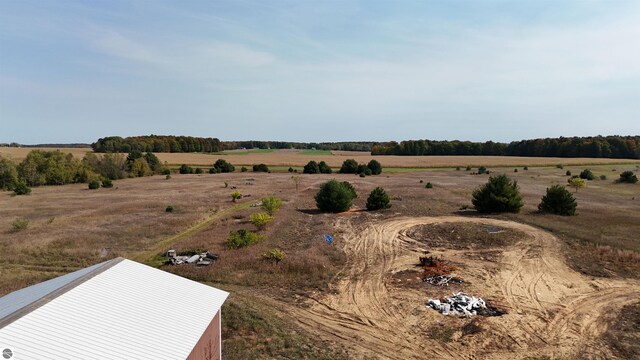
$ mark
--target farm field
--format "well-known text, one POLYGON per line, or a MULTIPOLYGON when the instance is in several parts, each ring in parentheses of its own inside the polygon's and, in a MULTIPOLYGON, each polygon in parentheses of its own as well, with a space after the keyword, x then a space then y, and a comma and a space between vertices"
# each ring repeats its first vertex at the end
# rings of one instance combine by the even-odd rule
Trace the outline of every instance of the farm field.
MULTIPOLYGON (((554 166, 559 164, 568 165, 602 165, 633 164, 640 165, 640 160, 626 159, 582 158, 515 157, 511 156, 372 156, 368 153, 348 151, 290 150, 254 149, 252 150, 233 150, 215 154, 193 153, 155 153, 160 161, 169 165, 179 165, 184 164, 198 166, 211 166, 217 159, 221 158, 235 165, 246 166, 263 163, 269 166, 284 168, 293 167, 302 167, 310 161, 325 161, 330 167, 339 168, 345 159, 354 159, 359 163, 366 163, 373 159, 378 160, 387 171, 394 169, 408 169, 394 171, 412 171, 428 168, 440 169, 445 168, 470 166, 475 167, 484 166, 493 167, 554 166)), ((20 162, 33 148, 20 148, 0 147, 0 156, 4 156, 20 162)), ((82 158, 87 152, 91 152, 91 148, 59 148, 63 153, 71 153, 78 158, 82 158)), ((45 150, 56 150, 49 148, 41 148, 45 150)))
MULTIPOLYGON (((617 184, 613 181, 622 170, 637 170, 636 165, 609 165, 593 167, 596 177, 606 175, 608 179, 591 181, 576 193, 579 214, 571 218, 537 214, 537 205, 547 186, 566 183, 565 170, 577 173, 584 167, 568 166, 568 159, 561 159, 565 169, 557 169, 555 160, 524 170, 502 169, 518 181, 526 205, 519 214, 479 216, 471 208, 471 192, 489 177, 451 169, 412 170, 362 178, 352 175, 300 175, 297 185, 289 173, 242 173, 162 176, 117 180, 112 189, 87 190, 86 184, 36 187, 29 196, 16 196, 0 191, 0 295, 117 256, 132 258, 232 292, 223 310, 223 357, 231 359, 264 358, 386 358, 403 359, 432 357, 517 359, 530 358, 626 358, 637 353, 638 332, 629 329, 621 314, 640 313, 640 185, 617 184), (448 295, 456 291, 468 292, 507 312, 503 316, 465 318, 447 317, 425 306, 428 299, 448 295), (260 209, 253 205, 269 194, 281 198, 284 204, 257 244, 236 250, 223 245, 230 231, 242 228, 256 230, 247 220, 260 209), (359 195, 351 212, 335 214, 317 212, 313 198, 321 183, 333 178, 353 183, 359 195), (441 288, 420 281, 418 258, 427 250, 454 263, 463 283, 441 288), (205 249, 220 255, 220 260, 208 267, 162 265, 160 254, 170 248, 178 250, 205 249), (367 193, 381 185, 392 198, 392 209, 375 212, 364 211, 367 193), (261 259, 264 252, 275 248, 285 251, 285 258, 279 265, 261 259), (18 231, 13 225, 17 219, 28 219, 27 227, 18 231), (331 246, 322 239, 323 234, 332 234, 336 240, 331 246), (245 196, 234 204, 230 192, 238 191, 245 196), (173 212, 164 211, 171 204, 173 212)), ((278 152, 267 154, 244 154, 237 157, 284 156, 278 152)))

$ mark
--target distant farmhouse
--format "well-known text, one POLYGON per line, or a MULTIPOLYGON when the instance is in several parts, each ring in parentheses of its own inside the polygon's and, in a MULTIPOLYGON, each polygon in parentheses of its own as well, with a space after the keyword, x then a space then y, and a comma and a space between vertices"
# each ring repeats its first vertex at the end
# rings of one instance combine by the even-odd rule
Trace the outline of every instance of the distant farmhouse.
POLYGON ((143 359, 154 360, 163 359, 198 360, 221 359, 221 306, 228 296, 227 292, 123 258, 117 258, 16 291, 0 298, 0 349, 4 359, 29 360, 66 359, 143 359))

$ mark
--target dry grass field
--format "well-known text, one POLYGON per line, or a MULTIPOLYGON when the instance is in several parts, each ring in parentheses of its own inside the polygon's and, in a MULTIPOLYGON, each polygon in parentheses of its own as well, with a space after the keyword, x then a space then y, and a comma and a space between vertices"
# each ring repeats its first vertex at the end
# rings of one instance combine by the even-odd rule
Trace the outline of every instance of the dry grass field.
MULTIPOLYGON (((363 178, 352 175, 300 175, 298 190, 289 173, 243 173, 163 176, 118 180, 112 189, 87 190, 86 184, 38 187, 29 196, 16 196, 0 191, 0 295, 115 256, 135 258, 157 266, 160 254, 169 248, 180 250, 203 248, 221 255, 219 261, 208 267, 165 265, 161 268, 232 292, 223 310, 223 350, 225 358, 424 358, 427 351, 437 358, 623 358, 637 355, 638 330, 621 315, 622 306, 633 307, 640 295, 640 185, 617 184, 613 181, 622 170, 637 170, 636 165, 591 166, 597 176, 606 175, 608 180, 593 180, 577 193, 578 216, 566 217, 537 214, 537 205, 547 186, 566 183, 565 171, 579 172, 583 166, 568 166, 570 159, 546 159, 545 167, 535 167, 528 157, 529 170, 496 169, 518 180, 526 205, 519 214, 480 216, 471 211, 471 192, 489 177, 452 169, 386 174, 363 178), (444 295, 456 290, 471 291, 508 310, 508 315, 471 320, 445 317, 425 307, 428 297, 444 295), (228 249, 223 243, 230 231, 242 228, 254 230, 247 217, 260 209, 250 206, 269 194, 280 197, 285 202, 259 243, 242 249, 228 249), (416 279, 416 258, 425 249, 454 261, 465 281, 460 288, 437 289, 416 279), (321 183, 332 178, 351 181, 359 192, 352 211, 340 214, 318 213, 313 198, 321 183), (383 186, 392 198, 393 208, 378 212, 364 212, 367 194, 377 186, 383 186), (509 238, 498 242, 482 234, 491 225, 513 230, 509 238), (287 257, 278 265, 261 259, 261 254, 275 247, 284 250, 287 257), (246 196, 237 203, 231 203, 231 185, 246 196), (323 242, 322 234, 333 234, 336 240, 332 246, 323 242), (29 220, 25 229, 13 228, 17 219, 29 220), (472 321, 482 330, 468 333, 472 321), (554 168, 555 163, 565 164, 564 170, 554 168), (164 212, 167 205, 175 207, 172 213, 164 212)), ((219 155, 165 154, 175 156, 207 157, 209 165, 219 155)), ((266 153, 293 159, 307 155, 266 153)), ((264 154, 233 155, 255 159, 264 154)))
MULTIPOLYGON (((221 158, 235 165, 246 166, 263 163, 275 167, 300 167, 312 160, 318 161, 324 161, 332 167, 339 168, 345 159, 354 159, 359 163, 367 163, 373 159, 378 160, 384 168, 405 168, 409 169, 432 168, 464 167, 468 166, 477 167, 481 166, 494 167, 554 166, 559 164, 568 165, 587 165, 640 164, 640 160, 620 159, 585 158, 561 158, 482 156, 372 156, 366 152, 333 151, 329 154, 325 151, 282 150, 264 151, 249 151, 235 150, 217 154, 191 153, 156 153, 161 162, 171 165, 178 165, 183 164, 205 166, 211 166, 216 160, 221 158)), ((0 156, 5 156, 18 161, 22 160, 34 148, 16 148, 0 147, 0 156)), ((90 149, 61 148, 60 151, 82 158, 90 149)))

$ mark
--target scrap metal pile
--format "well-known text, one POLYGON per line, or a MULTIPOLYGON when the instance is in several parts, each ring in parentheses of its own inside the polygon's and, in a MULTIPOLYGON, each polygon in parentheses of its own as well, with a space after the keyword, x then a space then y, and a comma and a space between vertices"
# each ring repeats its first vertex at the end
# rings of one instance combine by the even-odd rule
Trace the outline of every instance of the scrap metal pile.
POLYGON ((449 315, 449 313, 458 316, 470 317, 478 314, 481 309, 486 309, 487 306, 484 300, 478 297, 470 296, 461 292, 452 294, 454 295, 441 300, 437 299, 429 299, 426 305, 438 311, 444 315, 449 315))
POLYGON ((199 254, 187 255, 177 255, 175 250, 168 250, 167 253, 168 261, 167 259, 167 264, 175 265, 188 264, 196 264, 196 266, 207 266, 211 265, 213 261, 216 261, 219 257, 218 255, 211 253, 207 251, 199 254))

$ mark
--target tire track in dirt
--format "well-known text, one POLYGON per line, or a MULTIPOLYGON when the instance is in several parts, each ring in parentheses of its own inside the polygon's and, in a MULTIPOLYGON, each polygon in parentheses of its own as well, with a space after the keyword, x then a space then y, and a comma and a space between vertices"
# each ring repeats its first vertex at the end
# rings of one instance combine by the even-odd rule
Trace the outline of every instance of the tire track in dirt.
MULTIPOLYGON (((439 217, 399 218, 369 223, 367 227, 355 227, 347 217, 340 217, 334 225, 345 232, 340 240, 347 257, 347 262, 331 294, 317 296, 304 307, 281 304, 308 331, 328 339, 332 339, 349 349, 353 357, 402 359, 431 357, 444 359, 481 357, 488 358, 510 358, 535 355, 565 356, 579 351, 593 357, 603 355, 596 338, 606 329, 600 316, 605 312, 614 310, 640 297, 640 286, 637 281, 625 280, 595 281, 575 272, 565 264, 558 241, 553 235, 528 225, 498 219, 447 216, 439 217), (510 310, 509 314, 488 322, 490 327, 486 332, 498 338, 511 339, 515 347, 493 348, 485 342, 466 347, 456 343, 446 343, 428 339, 419 328, 426 322, 434 323, 442 319, 440 314, 425 308, 426 298, 416 290, 391 288, 386 281, 394 269, 414 263, 424 246, 407 235, 407 230, 415 226, 457 222, 481 224, 513 229, 525 233, 529 237, 503 250, 501 258, 502 268, 473 289, 478 296, 497 295, 503 298, 510 310)), ((464 264, 470 267, 483 265, 470 261, 464 264)))

